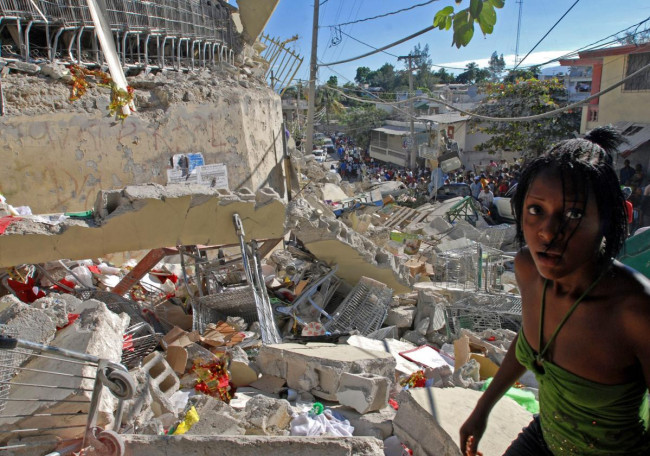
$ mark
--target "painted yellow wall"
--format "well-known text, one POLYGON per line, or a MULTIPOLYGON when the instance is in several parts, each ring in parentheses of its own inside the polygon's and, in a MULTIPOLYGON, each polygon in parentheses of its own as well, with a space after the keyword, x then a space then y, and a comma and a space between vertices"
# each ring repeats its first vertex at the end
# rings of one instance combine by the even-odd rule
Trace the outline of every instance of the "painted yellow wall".
MULTIPOLYGON (((650 122, 650 90, 638 91, 624 91, 622 86, 620 86, 600 97, 598 118, 597 122, 586 122, 586 116, 583 111, 581 130, 582 133, 594 127, 622 121, 642 122, 646 123, 650 122)), ((626 61, 626 56, 604 57, 601 90, 611 86, 625 77, 626 61)))

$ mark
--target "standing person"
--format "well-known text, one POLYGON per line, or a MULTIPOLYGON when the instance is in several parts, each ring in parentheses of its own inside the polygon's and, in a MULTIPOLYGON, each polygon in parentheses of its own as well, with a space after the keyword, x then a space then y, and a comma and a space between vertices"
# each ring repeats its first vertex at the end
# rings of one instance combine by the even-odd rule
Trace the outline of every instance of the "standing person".
POLYGON ((482 206, 488 209, 492 206, 494 198, 493 192, 492 192, 488 186, 484 186, 479 194, 478 199, 481 202, 482 206))
POLYGON ((470 188, 472 196, 477 199, 480 193, 482 187, 481 186, 480 180, 479 176, 475 176, 473 181, 470 185, 470 188))
POLYGON ((560 456, 569 455, 638 456, 650 454, 650 436, 643 416, 649 411, 646 396, 650 379, 650 281, 637 272, 614 260, 625 240, 626 220, 623 195, 609 155, 620 142, 621 136, 610 127, 601 127, 592 131, 583 139, 573 139, 560 142, 543 155, 531 161, 523 171, 513 203, 518 239, 525 244, 515 257, 515 273, 522 297, 522 327, 512 343, 495 377, 460 430, 461 452, 474 453, 484 432, 491 409, 512 384, 529 368, 539 381, 540 412, 505 452, 505 456, 526 455, 560 456))
POLYGON ((635 173, 635 169, 630 166, 630 162, 627 158, 624 162, 624 166, 619 172, 620 180, 620 184, 623 185, 628 185, 628 181, 635 173))
POLYGON ((634 208, 632 202, 630 201, 630 197, 632 194, 632 189, 629 187, 623 187, 622 192, 625 200, 624 203, 626 213, 627 221, 627 231, 626 233, 628 237, 630 234, 632 224, 634 220, 633 215, 634 217, 634 208))

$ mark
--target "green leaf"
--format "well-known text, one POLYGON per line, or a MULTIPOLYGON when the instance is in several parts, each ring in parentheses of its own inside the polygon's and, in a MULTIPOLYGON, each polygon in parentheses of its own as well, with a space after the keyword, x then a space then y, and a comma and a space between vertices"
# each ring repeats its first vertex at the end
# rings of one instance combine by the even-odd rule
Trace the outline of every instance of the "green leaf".
POLYGON ((453 20, 451 16, 448 16, 446 19, 445 26, 445 30, 449 30, 451 28, 453 20))
POLYGON ((505 0, 488 0, 491 5, 496 8, 503 8, 505 4, 505 0))
POLYGON ((439 26, 444 23, 447 17, 454 13, 454 9, 452 6, 448 6, 437 12, 434 18, 433 26, 439 26))
POLYGON ((494 8, 491 4, 486 4, 482 10, 480 15, 477 20, 478 20, 479 24, 484 24, 494 26, 496 22, 497 17, 494 8))
POLYGON ((491 34, 493 31, 493 25, 488 25, 490 24, 484 23, 479 21, 479 25, 484 35, 491 34))
POLYGON ((458 29, 454 31, 454 43, 458 49, 462 46, 466 46, 471 40, 474 33, 474 27, 473 22, 467 23, 467 22, 458 29))
POLYGON ((481 12, 483 5, 483 0, 471 0, 470 4, 470 8, 469 8, 471 16, 474 18, 478 18, 481 12))
POLYGON ((461 28, 465 26, 468 22, 468 9, 467 9, 460 11, 454 16, 453 20, 453 24, 454 34, 456 34, 456 31, 461 28))

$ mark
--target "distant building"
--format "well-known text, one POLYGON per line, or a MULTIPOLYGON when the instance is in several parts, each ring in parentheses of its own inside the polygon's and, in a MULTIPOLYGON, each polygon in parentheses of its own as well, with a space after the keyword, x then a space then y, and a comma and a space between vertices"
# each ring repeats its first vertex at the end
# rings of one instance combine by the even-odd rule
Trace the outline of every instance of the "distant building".
POLYGON ((585 99, 591 94, 592 66, 578 65, 567 68, 562 66, 547 68, 542 70, 539 76, 539 80, 546 80, 556 78, 563 83, 567 91, 568 99, 569 103, 571 103, 585 99))
MULTIPOLYGON (((409 167, 409 155, 411 142, 410 135, 410 126, 409 122, 392 121, 388 119, 382 127, 371 130, 371 135, 369 149, 369 154, 371 158, 396 165, 405 167, 409 167)), ((426 124, 421 122, 417 122, 414 124, 416 152, 418 150, 419 144, 428 144, 428 132, 426 124)))
MULTIPOLYGON (((650 70, 647 70, 607 93, 593 100, 583 107, 580 133, 584 133, 598 126, 612 124, 618 127, 629 142, 619 147, 619 156, 615 157, 618 167, 622 166, 622 157, 628 157, 633 164, 641 164, 647 175, 650 163, 650 70)), ((579 59, 569 59, 559 61, 563 66, 578 67, 588 66, 592 68, 590 94, 595 94, 609 87, 650 63, 650 43, 639 45, 627 45, 589 51, 579 52, 579 59)))

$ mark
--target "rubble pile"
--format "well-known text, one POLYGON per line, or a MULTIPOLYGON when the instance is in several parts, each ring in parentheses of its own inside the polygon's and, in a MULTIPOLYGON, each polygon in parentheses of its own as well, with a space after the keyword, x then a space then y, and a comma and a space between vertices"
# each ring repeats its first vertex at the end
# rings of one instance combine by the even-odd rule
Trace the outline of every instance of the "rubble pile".
MULTIPOLYGON (((33 352, 65 348, 67 356, 93 355, 100 367, 78 367, 83 379, 73 384, 33 374, 33 369, 59 372, 60 365, 28 354, 13 357, 3 375, 6 388, 0 390, 0 448, 11 445, 11 454, 44 454, 73 440, 100 455, 110 441, 136 454, 146 445, 150 454, 169 454, 185 445, 197 445, 196 454, 208 454, 210 442, 244 455, 243 448, 265 445, 273 455, 289 442, 308 454, 331 454, 332 447, 345 454, 401 454, 409 449, 418 454, 459 454, 456 438, 463 402, 468 408, 498 368, 521 323, 520 302, 512 270, 512 226, 483 227, 473 219, 450 220, 439 203, 409 208, 363 183, 340 185, 340 179, 315 170, 322 165, 296 156, 311 181, 287 206, 286 217, 278 217, 278 197, 271 190, 232 193, 184 187, 137 186, 101 194, 87 219, 67 217, 54 225, 28 216, 5 225, 4 245, 28 233, 42 236, 63 251, 62 239, 76 226, 103 230, 137 226, 138 214, 145 214, 160 225, 172 223, 152 240, 140 226, 136 245, 150 250, 139 258, 116 265, 100 257, 82 260, 54 259, 55 252, 29 254, 44 261, 12 265, 0 276, 4 296, 0 301, 0 332, 5 336, 40 344, 33 352), (55 391, 45 404, 15 401, 23 383, 46 384, 55 391), (40 432, 52 424, 52 413, 72 413, 69 400, 86 402, 63 431, 40 432), (116 381, 129 392, 113 397, 116 381), (284 239, 274 223, 282 219, 284 239), (91 393, 97 388, 105 392, 98 399, 91 393), (202 215, 210 212, 216 229, 202 215), (85 422, 92 422, 92 429, 84 431, 85 422)), ((504 417, 490 422, 495 431, 483 439, 499 452, 511 439, 510 427, 525 426, 535 408, 535 379, 525 375, 511 402, 504 401, 504 417)))
MULTIPOLYGON (((134 90, 134 102, 141 117, 164 121, 164 112, 175 105, 191 103, 210 103, 241 89, 264 91, 269 90, 265 81, 265 73, 268 63, 259 57, 259 42, 255 46, 245 45, 238 57, 232 64, 222 61, 208 68, 198 68, 187 74, 183 72, 170 70, 156 71, 140 69, 137 74, 127 74, 127 82, 134 90)), ((60 111, 84 113, 108 112, 111 92, 90 77, 86 94, 74 103, 70 101, 73 80, 70 69, 61 62, 52 62, 32 63, 0 58, 0 69, 4 70, 2 75, 5 97, 5 114, 9 116, 20 115, 38 115, 60 111)))

